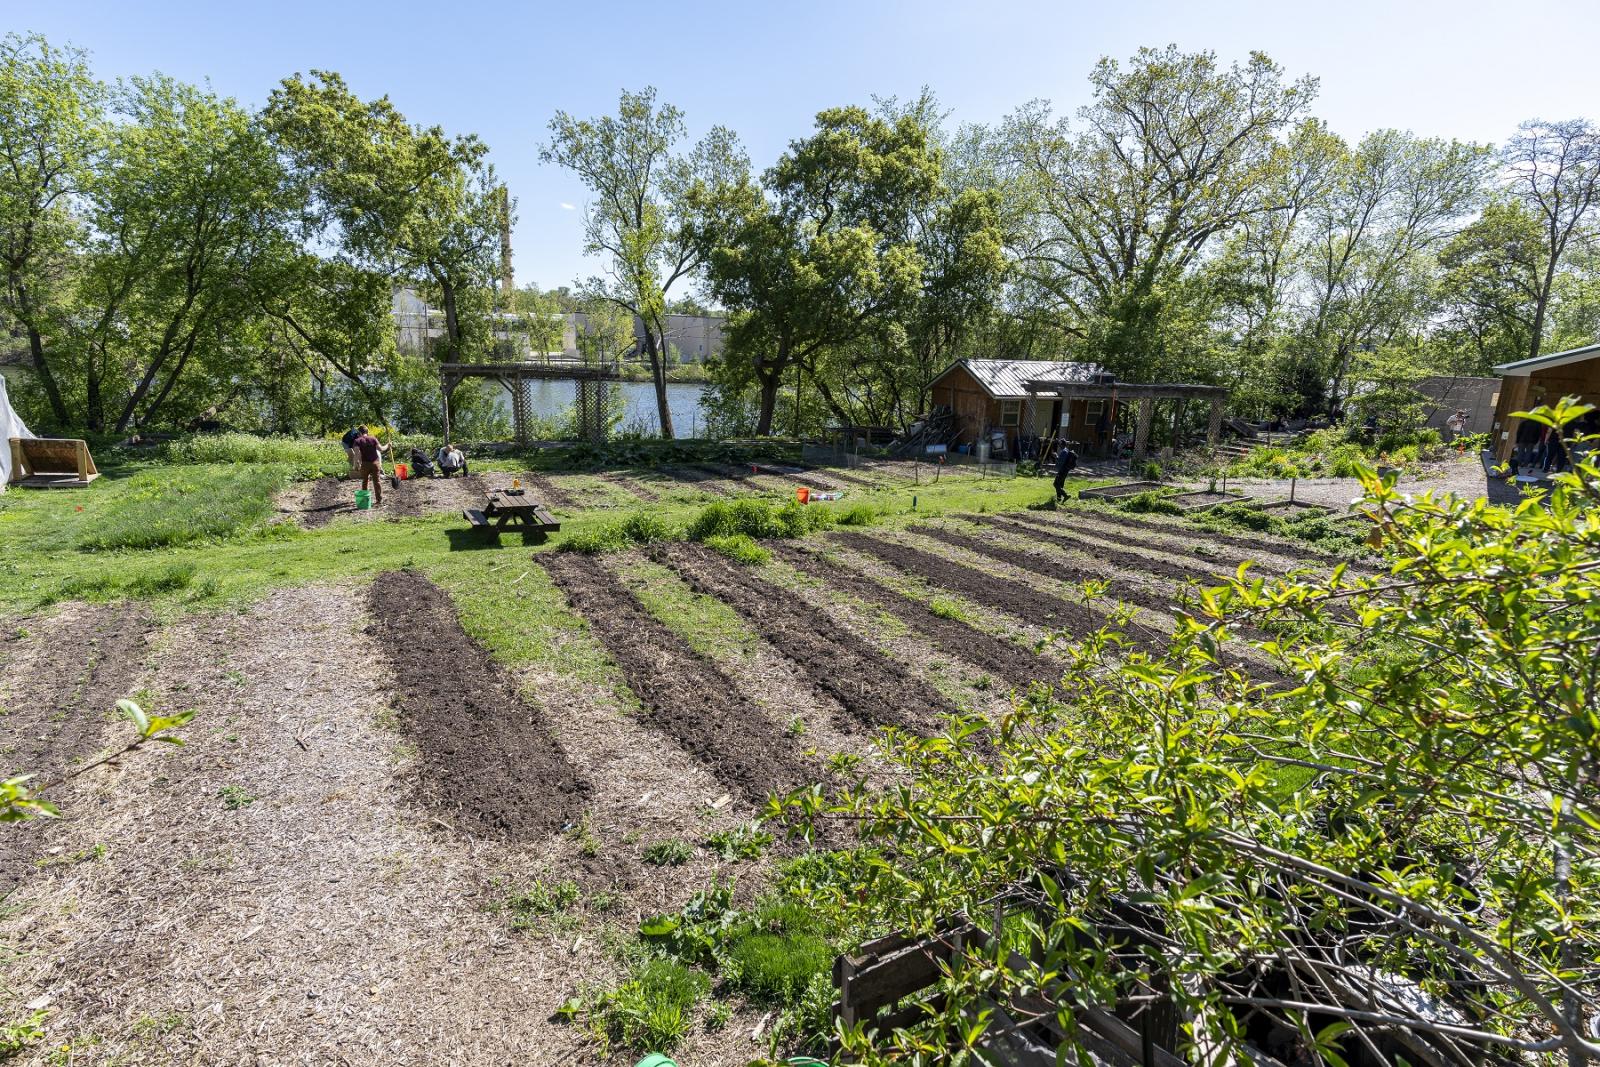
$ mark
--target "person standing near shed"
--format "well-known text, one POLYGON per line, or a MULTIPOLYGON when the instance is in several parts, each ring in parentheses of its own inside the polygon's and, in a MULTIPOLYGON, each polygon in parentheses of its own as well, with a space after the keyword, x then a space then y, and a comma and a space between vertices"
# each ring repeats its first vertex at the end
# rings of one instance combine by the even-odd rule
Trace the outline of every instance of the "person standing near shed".
POLYGON ((382 454, 388 449, 361 425, 353 446, 359 455, 361 464, 362 488, 367 489, 369 480, 372 485, 374 505, 381 506, 382 491, 381 487, 383 479, 381 465, 382 454))
POLYGON ((1054 481, 1055 499, 1058 503, 1066 501, 1067 496, 1064 486, 1064 481, 1077 464, 1077 455, 1067 442, 1062 442, 1057 451, 1055 461, 1055 476, 1054 481))

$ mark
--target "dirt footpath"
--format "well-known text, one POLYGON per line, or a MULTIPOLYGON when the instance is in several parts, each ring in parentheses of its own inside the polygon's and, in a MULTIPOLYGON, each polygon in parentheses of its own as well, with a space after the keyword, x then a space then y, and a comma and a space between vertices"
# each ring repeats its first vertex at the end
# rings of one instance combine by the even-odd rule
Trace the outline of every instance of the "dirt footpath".
MULTIPOLYGON (((580 981, 607 979, 613 966, 601 953, 556 939, 514 935, 486 906, 488 873, 503 868, 531 875, 554 863, 555 842, 516 848, 450 834, 431 824, 417 798, 421 763, 386 705, 387 673, 350 588, 283 590, 252 609, 185 618, 162 633, 145 678, 172 680, 148 697, 157 710, 197 709, 184 746, 137 754, 66 797, 50 864, 39 868, 0 914, 1 997, 7 1019, 31 1002, 49 1006, 44 1047, 74 1064, 489 1064, 587 1062, 579 1034, 545 1020, 580 981)), ((32 657, 7 658, 7 691, 16 695, 16 674, 32 657)))

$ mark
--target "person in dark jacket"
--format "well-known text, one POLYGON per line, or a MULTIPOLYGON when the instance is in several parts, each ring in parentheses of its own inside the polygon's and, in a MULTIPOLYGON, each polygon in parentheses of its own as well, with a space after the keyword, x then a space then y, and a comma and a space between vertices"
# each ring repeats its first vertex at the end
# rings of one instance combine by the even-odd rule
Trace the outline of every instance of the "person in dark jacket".
POLYGON ((1058 503, 1066 500, 1067 496, 1064 486, 1065 480, 1077 464, 1078 457, 1067 442, 1062 442, 1056 452, 1054 485, 1055 493, 1055 498, 1058 503))

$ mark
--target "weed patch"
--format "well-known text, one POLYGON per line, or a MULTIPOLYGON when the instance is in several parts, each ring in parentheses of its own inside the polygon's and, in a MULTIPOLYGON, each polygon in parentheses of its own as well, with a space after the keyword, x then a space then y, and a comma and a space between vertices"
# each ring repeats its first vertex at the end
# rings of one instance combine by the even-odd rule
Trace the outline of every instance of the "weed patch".
POLYGON ((642 858, 645 862, 655 866, 679 866, 687 862, 693 856, 693 847, 686 842, 678 839, 668 839, 652 843, 643 850, 642 858))
POLYGON ((746 534, 712 536, 705 539, 705 545, 740 565, 755 566, 767 563, 771 558, 771 552, 746 534))

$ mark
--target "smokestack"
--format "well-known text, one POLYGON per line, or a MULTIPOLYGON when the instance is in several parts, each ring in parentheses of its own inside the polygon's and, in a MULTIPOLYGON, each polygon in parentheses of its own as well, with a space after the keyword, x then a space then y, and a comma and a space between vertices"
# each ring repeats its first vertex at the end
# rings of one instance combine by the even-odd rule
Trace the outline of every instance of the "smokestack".
POLYGON ((501 250, 501 276, 502 294, 508 304, 514 291, 514 285, 511 234, 511 205, 506 185, 500 185, 497 191, 498 210, 500 226, 501 250))

